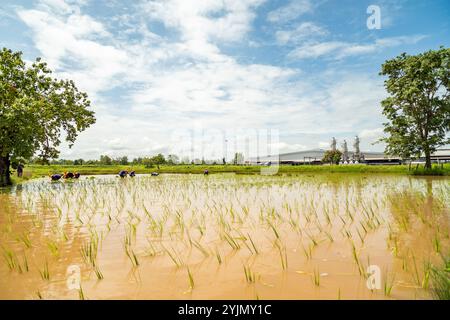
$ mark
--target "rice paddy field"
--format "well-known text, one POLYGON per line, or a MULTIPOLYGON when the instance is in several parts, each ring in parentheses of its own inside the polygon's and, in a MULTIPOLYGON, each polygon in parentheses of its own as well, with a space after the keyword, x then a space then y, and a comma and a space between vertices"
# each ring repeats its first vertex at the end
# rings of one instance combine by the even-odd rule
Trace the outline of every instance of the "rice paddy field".
POLYGON ((106 175, 52 183, 47 179, 31 180, 0 193, 0 299, 433 299, 447 287, 440 288, 434 272, 444 268, 450 253, 450 177, 422 177, 382 174, 311 174, 267 176, 221 173, 207 176, 191 174, 162 174, 156 178, 146 175, 123 179, 106 175), (373 266, 379 269, 380 285, 376 288, 368 286, 373 266))

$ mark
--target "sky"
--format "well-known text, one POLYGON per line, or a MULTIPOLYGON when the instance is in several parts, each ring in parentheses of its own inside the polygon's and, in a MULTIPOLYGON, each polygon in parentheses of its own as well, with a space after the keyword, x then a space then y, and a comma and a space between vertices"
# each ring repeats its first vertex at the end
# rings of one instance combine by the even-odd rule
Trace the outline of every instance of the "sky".
POLYGON ((71 150, 63 144, 60 157, 67 159, 96 159, 101 155, 138 157, 159 153, 220 159, 231 150, 240 151, 235 141, 249 132, 270 133, 271 151, 288 152, 328 147, 333 135, 341 144, 346 138, 350 148, 356 134, 360 137, 362 151, 383 151, 384 145, 373 143, 381 137, 384 119, 380 103, 386 96, 380 69, 383 62, 404 52, 414 54, 450 45, 450 1, 446 0, 351 0, 140 0, 134 1, 102 0, 0 0, 0 46, 21 52, 28 63, 41 56, 48 63, 56 77, 73 79, 80 90, 87 92, 97 119, 97 123, 82 133, 71 150), (371 5, 380 8, 380 28, 369 28, 367 21, 372 16, 371 5))

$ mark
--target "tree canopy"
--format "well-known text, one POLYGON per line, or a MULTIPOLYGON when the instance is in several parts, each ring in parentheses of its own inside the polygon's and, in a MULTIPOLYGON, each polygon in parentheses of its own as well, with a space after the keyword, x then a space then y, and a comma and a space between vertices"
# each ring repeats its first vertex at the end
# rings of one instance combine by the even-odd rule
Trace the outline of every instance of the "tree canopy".
POLYGON ((29 158, 36 154, 44 160, 56 158, 59 154, 58 147, 60 146, 62 133, 71 148, 79 133, 95 123, 94 111, 89 110, 90 104, 87 94, 78 90, 73 81, 69 80, 58 80, 52 77, 52 72, 39 57, 31 65, 27 65, 22 58, 22 53, 3 48, 0 52, 0 186, 10 184, 9 169, 11 161, 18 158, 29 158))
POLYGON ((388 135, 380 140, 386 142, 386 153, 394 155, 398 155, 405 158, 426 156, 426 168, 431 168, 431 153, 441 146, 450 143, 448 132, 450 128, 450 49, 441 47, 439 50, 431 51, 412 56, 405 53, 384 63, 380 75, 388 76, 384 86, 390 96, 382 101, 383 114, 388 118, 383 131, 388 135))
POLYGON ((339 164, 340 161, 342 157, 342 152, 338 150, 329 150, 327 151, 326 151, 323 157, 322 162, 325 163, 335 164, 339 164))

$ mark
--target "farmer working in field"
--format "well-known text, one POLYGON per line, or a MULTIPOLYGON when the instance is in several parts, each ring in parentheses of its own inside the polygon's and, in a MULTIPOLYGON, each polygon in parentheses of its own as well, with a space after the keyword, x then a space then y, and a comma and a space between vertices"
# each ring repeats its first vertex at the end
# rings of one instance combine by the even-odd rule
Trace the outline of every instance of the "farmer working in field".
POLYGON ((52 181, 56 181, 60 180, 63 176, 62 174, 53 174, 52 176, 51 174, 51 179, 52 181))
POLYGON ((122 170, 119 172, 119 176, 122 178, 125 178, 127 176, 128 172, 124 170, 122 170))
POLYGON ((71 172, 65 172, 64 174, 64 178, 66 179, 70 179, 74 178, 74 174, 71 172))
POLYGON ((24 167, 20 162, 17 168, 17 175, 18 177, 22 177, 23 175, 23 169, 24 167))

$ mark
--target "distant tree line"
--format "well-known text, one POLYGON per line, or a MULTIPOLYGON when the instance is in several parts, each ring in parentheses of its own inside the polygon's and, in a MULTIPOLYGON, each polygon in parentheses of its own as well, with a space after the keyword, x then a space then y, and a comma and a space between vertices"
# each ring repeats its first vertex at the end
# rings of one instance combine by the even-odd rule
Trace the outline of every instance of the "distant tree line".
MULTIPOLYGON (((218 160, 192 159, 192 160, 186 157, 182 158, 173 154, 166 156, 160 153, 150 157, 138 157, 131 160, 126 156, 113 157, 106 155, 101 155, 99 159, 95 160, 75 159, 73 160, 63 159, 43 160, 37 156, 33 158, 27 163, 34 164, 70 165, 102 165, 106 166, 111 165, 143 165, 148 168, 157 167, 161 165, 195 164, 211 165, 226 164, 225 158, 218 160)), ((244 160, 244 157, 242 153, 236 153, 233 158, 231 163, 235 165, 243 164, 244 160)))

